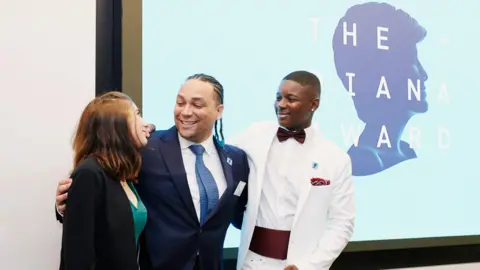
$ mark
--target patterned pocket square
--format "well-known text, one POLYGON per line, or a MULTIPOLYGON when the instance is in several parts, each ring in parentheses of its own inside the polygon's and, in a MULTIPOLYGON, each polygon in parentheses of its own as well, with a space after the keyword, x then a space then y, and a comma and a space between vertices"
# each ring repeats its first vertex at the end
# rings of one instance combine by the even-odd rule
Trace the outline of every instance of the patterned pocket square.
POLYGON ((326 180, 322 178, 311 178, 311 184, 314 186, 323 186, 330 185, 330 180, 326 180))

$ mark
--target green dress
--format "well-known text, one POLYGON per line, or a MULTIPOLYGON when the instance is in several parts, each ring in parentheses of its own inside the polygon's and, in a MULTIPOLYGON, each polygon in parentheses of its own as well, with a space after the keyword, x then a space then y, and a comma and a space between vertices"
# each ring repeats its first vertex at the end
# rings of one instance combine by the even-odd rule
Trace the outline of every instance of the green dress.
POLYGON ((137 245, 138 243, 138 239, 142 232, 145 227, 147 219, 147 211, 145 206, 139 196, 134 186, 131 181, 128 181, 128 184, 131 189, 134 193, 137 199, 137 207, 134 206, 129 200, 133 216, 134 224, 135 238, 137 245))

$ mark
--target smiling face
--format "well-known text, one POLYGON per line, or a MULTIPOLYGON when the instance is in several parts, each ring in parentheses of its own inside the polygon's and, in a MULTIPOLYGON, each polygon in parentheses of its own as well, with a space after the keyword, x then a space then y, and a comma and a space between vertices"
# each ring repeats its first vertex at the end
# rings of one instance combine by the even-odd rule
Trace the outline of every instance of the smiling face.
POLYGON ((276 100, 274 104, 275 109, 279 125, 290 130, 304 129, 310 126, 313 114, 313 112, 319 107, 319 100, 311 86, 303 86, 295 81, 287 80, 283 80, 276 95, 276 100))
POLYGON ((132 103, 130 111, 131 111, 131 116, 129 119, 130 131, 132 134, 132 136, 136 146, 139 147, 145 146, 148 142, 148 138, 150 134, 148 123, 144 120, 140 114, 139 110, 136 105, 132 103))
POLYGON ((217 98, 212 84, 195 79, 190 79, 183 84, 177 96, 176 104, 174 110, 174 114, 175 124, 181 136, 188 140, 196 143, 200 143, 212 136, 212 132, 215 121, 221 118, 223 110, 223 105, 220 104, 217 98))

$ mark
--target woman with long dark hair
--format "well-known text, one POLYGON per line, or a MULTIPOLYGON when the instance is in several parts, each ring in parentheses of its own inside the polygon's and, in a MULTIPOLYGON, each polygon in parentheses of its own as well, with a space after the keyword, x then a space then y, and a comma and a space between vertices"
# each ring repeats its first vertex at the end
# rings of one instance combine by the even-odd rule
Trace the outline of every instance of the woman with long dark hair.
POLYGON ((87 105, 82 114, 73 140, 74 158, 74 169, 71 176, 72 184, 68 192, 67 207, 64 214, 61 260, 60 270, 138 270, 137 255, 137 241, 146 223, 147 211, 133 185, 137 180, 141 164, 140 148, 146 145, 149 132, 147 123, 142 119, 135 104, 127 95, 117 92, 109 92, 93 100, 87 105))

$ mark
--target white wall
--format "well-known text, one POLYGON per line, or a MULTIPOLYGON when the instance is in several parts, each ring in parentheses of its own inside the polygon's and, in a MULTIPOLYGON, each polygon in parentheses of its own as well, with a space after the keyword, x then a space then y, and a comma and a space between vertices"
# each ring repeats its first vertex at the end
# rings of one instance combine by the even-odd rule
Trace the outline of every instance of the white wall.
POLYGON ((54 202, 56 183, 67 175, 71 167, 71 138, 81 111, 88 101, 94 97, 95 65, 95 0, 70 1, 60 0, 0 0, 0 201, 0 269, 17 270, 47 270, 58 269, 61 234, 61 226, 56 222, 54 214, 54 202))

